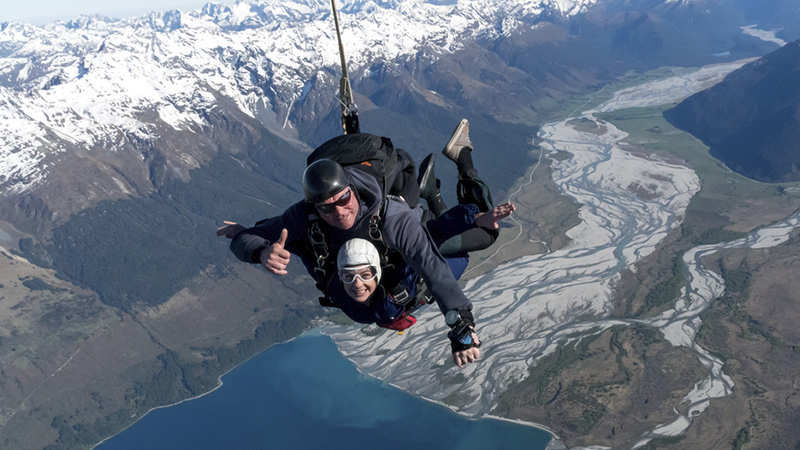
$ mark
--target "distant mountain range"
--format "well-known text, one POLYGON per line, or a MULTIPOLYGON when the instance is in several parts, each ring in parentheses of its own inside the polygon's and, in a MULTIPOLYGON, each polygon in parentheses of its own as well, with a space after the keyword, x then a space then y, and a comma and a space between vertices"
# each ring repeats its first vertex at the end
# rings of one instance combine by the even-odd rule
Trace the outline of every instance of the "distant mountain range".
MULTIPOLYGON (((6 194, 0 204, 0 217, 45 239, 54 225, 102 200, 148 195, 171 179, 188 181, 190 171, 206 166, 216 155, 243 152, 266 134, 277 136, 284 146, 305 151, 337 133, 335 100, 340 70, 328 1, 272 1, 229 5, 209 3, 201 11, 154 13, 142 18, 115 21, 95 16, 38 27, 13 23, 0 24, 0 186, 6 194)), ((754 20, 776 20, 786 9, 743 11, 726 1, 622 1, 616 0, 486 1, 474 0, 458 2, 388 1, 358 1, 342 5, 343 34, 358 103, 362 108, 367 130, 402 137, 408 127, 422 128, 407 147, 423 147, 461 115, 479 115, 491 122, 532 125, 567 96, 633 69, 665 64, 689 65, 766 53, 769 43, 743 35, 738 27, 754 20)))
POLYGON ((800 41, 794 41, 728 75, 725 80, 712 88, 689 97, 672 109, 665 111, 664 116, 674 125, 691 133, 710 147, 711 154, 722 161, 732 170, 753 179, 769 182, 789 182, 800 181, 800 41))

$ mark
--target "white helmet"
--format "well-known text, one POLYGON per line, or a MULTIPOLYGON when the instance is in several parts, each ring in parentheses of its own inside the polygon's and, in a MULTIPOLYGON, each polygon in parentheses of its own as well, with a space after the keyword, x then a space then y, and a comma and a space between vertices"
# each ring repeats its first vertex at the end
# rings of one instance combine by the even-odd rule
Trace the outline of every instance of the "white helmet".
POLYGON ((381 272, 380 257, 377 249, 372 243, 364 239, 359 238, 355 238, 346 242, 340 249, 338 253, 337 264, 340 274, 343 269, 364 266, 372 266, 376 274, 376 281, 380 282, 381 272))

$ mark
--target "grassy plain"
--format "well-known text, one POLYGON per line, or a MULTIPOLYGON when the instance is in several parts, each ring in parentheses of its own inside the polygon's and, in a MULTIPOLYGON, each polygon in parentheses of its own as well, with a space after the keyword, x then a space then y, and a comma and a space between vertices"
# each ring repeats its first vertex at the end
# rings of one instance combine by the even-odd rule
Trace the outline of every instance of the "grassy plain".
POLYGON ((661 155, 667 154, 680 159, 694 169, 702 181, 702 188, 689 205, 685 226, 698 228, 704 232, 716 228, 737 232, 746 232, 763 225, 785 218, 798 207, 800 198, 796 183, 773 184, 754 181, 732 171, 719 161, 711 157, 706 146, 689 134, 675 128, 662 118, 662 112, 673 105, 659 107, 627 109, 599 115, 630 135, 627 140, 633 151, 654 152, 661 155))
POLYGON ((565 101, 561 102, 560 107, 545 118, 545 122, 561 120, 566 117, 572 117, 598 106, 612 98, 615 92, 627 88, 641 85, 645 83, 692 72, 698 70, 697 68, 673 67, 666 66, 651 71, 643 72, 632 71, 612 82, 599 87, 597 91, 580 96, 573 97, 565 101))

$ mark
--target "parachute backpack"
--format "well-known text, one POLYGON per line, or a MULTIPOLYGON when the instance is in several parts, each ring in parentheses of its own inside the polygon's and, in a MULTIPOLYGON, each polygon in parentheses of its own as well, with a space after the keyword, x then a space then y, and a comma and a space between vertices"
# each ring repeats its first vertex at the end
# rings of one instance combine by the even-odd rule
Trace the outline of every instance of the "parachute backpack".
POLYGON ((327 141, 312 152, 307 159, 307 166, 321 159, 329 159, 337 162, 344 167, 350 166, 371 176, 377 180, 382 191, 383 197, 389 195, 400 197, 412 208, 418 205, 420 197, 419 186, 416 179, 415 166, 414 162, 410 155, 404 150, 395 148, 389 138, 365 133, 357 133, 338 136, 327 141))

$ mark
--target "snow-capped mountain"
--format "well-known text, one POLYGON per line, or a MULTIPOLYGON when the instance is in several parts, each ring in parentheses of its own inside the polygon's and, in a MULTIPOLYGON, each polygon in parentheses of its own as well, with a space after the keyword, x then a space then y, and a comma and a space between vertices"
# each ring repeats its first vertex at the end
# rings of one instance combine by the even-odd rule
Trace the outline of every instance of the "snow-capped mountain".
MULTIPOLYGON (((28 197, 38 220, 56 221, 104 200, 144 195, 171 179, 188 180, 190 170, 203 166, 220 152, 240 152, 265 133, 275 134, 301 150, 317 144, 335 128, 338 105, 339 56, 329 1, 318 0, 268 1, 229 5, 209 3, 199 11, 170 11, 122 21, 90 16, 38 27, 15 23, 0 24, 0 185, 4 193, 0 213, 25 229, 39 229, 42 223, 19 223, 19 202, 28 197), (34 194, 46 184, 59 195, 34 194)), ((535 124, 536 109, 555 108, 559 98, 624 72, 625 51, 635 56, 652 51, 633 41, 644 35, 658 38, 675 32, 660 19, 619 18, 614 11, 624 7, 644 11, 689 11, 694 3, 725 4, 719 0, 672 1, 662 0, 548 0, 372 1, 358 0, 339 3, 345 50, 359 105, 364 110, 379 108, 391 100, 407 109, 400 114, 417 114, 419 102, 451 110, 475 111, 495 121, 535 124), (613 34, 623 25, 627 27, 623 37, 613 34), (392 92, 377 93, 393 83, 392 92)), ((679 48, 685 57, 685 30, 675 39, 663 39, 656 55, 679 48)), ((694 47, 709 54, 703 45, 694 47)))
MULTIPOLYGON (((0 103, 3 107, 0 128, 0 171, 5 192, 19 194, 42 182, 54 164, 48 161, 73 146, 95 151, 119 151, 126 141, 157 141, 167 129, 175 133, 194 132, 210 124, 204 116, 225 99, 245 114, 258 119, 269 129, 292 133, 292 107, 311 93, 312 82, 323 86, 333 103, 339 59, 329 3, 321 0, 304 2, 269 1, 228 6, 209 2, 201 11, 153 13, 146 17, 120 21, 90 17, 38 27, 12 23, 4 23, 0 37, 3 60, 0 70, 0 103)), ((519 28, 523 17, 540 15, 545 11, 568 15, 583 11, 596 0, 563 0, 546 2, 461 2, 450 5, 437 5, 420 1, 390 2, 361 1, 342 4, 343 37, 354 73, 376 60, 403 61, 424 50, 429 58, 459 49, 467 39, 491 39, 519 28)), ((185 153, 168 157, 174 165, 186 168, 197 167, 202 157, 185 148, 185 153)))

